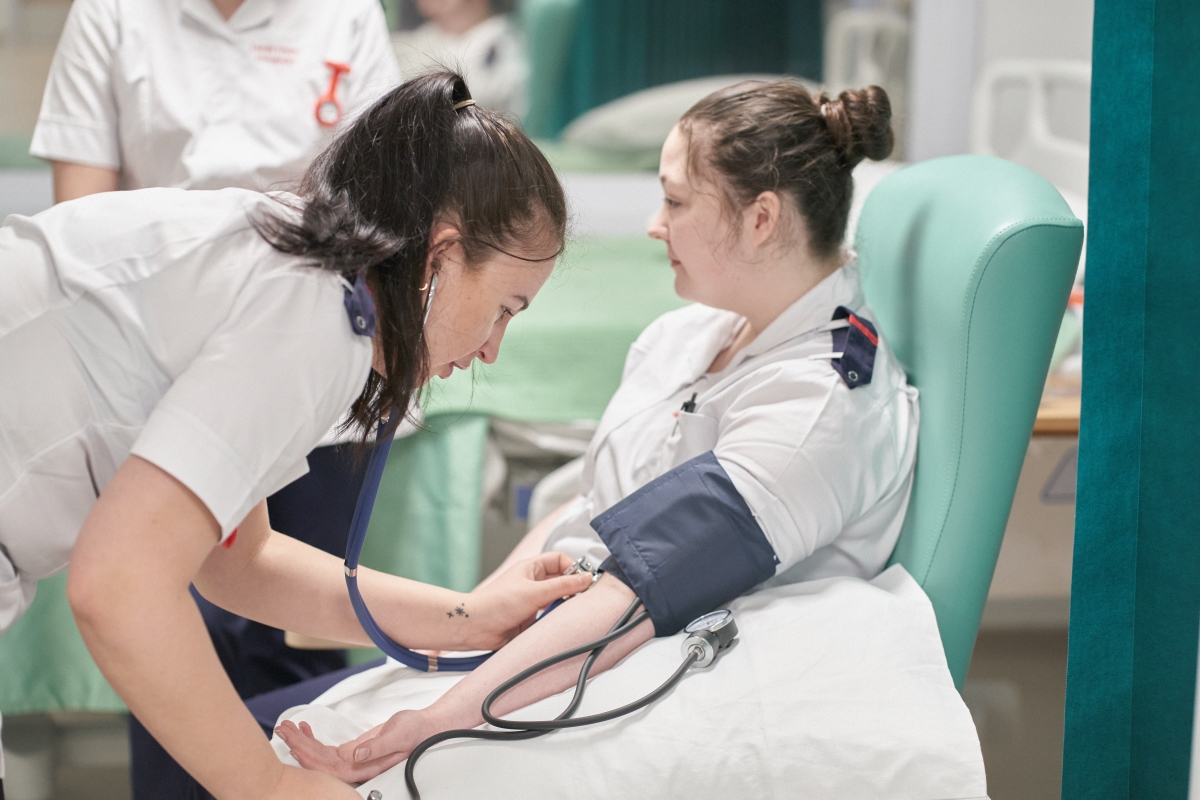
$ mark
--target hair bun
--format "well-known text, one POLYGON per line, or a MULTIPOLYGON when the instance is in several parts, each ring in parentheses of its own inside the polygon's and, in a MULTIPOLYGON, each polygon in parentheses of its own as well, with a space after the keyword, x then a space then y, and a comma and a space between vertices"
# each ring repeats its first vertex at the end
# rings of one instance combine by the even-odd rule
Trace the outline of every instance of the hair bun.
POLYGON ((890 125, 891 115, 891 105, 885 90, 877 86, 869 86, 861 90, 846 90, 841 92, 836 99, 829 99, 823 92, 817 99, 818 106, 832 137, 848 164, 853 167, 866 158, 881 160, 891 154, 894 143, 894 135, 890 125))

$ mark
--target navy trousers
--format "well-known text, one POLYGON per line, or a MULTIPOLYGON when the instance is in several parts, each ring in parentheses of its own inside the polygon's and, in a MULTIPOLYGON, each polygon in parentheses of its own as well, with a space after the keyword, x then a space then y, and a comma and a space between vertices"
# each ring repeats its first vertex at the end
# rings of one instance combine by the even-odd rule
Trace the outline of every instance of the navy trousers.
MULTIPOLYGON (((219 657, 236 690, 243 699, 270 696, 274 691, 342 670, 347 666, 344 650, 299 650, 285 646, 284 632, 238 616, 209 603, 192 590, 219 657)), ((267 499, 272 528, 339 557, 344 556, 351 519, 366 471, 366 460, 354 459, 349 445, 318 448, 308 455, 309 473, 267 499)), ((179 774, 191 781, 136 719, 131 718, 130 730, 133 800, 161 800, 206 796, 181 793, 179 774)), ((325 690, 320 688, 307 699, 289 705, 309 701, 325 690)))

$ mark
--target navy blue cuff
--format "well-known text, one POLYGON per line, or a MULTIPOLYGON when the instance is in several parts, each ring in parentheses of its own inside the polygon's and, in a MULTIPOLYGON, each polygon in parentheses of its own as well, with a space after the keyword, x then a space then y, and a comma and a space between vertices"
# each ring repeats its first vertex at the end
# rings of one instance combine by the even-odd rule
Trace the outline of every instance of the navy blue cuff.
POLYGON ((598 571, 611 575, 626 585, 630 586, 630 581, 621 568, 615 557, 610 554, 600 566, 598 571))
POLYGON ((595 518, 591 523, 612 554, 600 567, 620 579, 636 593, 651 616, 657 636, 672 635, 695 618, 726 603, 774 575, 779 560, 752 513, 711 450, 662 475, 595 518))

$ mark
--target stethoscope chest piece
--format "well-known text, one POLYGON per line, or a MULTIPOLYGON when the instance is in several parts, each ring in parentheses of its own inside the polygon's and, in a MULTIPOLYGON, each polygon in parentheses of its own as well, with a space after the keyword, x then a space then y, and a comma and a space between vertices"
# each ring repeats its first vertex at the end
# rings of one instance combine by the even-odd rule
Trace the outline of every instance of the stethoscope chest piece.
POLYGON ((684 630, 687 635, 682 645, 681 652, 685 659, 695 650, 699 652, 699 657, 693 666, 703 668, 713 663, 719 653, 730 646, 739 633, 732 611, 725 609, 721 609, 704 615, 689 623, 684 630))

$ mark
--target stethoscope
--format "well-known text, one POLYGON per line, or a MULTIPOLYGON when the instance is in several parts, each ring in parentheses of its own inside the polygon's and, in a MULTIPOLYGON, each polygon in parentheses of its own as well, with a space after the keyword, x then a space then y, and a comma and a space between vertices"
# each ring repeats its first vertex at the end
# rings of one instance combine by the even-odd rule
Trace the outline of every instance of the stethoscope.
MULTIPOLYGON (((406 785, 413 800, 420 800, 413 773, 416 761, 429 748, 447 739, 464 738, 515 740, 532 739, 558 729, 601 723, 632 713, 654 702, 672 689, 689 669, 708 667, 737 637, 738 630, 731 611, 722 609, 699 617, 683 629, 687 635, 682 645, 683 661, 673 674, 655 690, 630 704, 605 712, 578 718, 572 718, 582 701, 587 679, 594 663, 608 644, 629 633, 651 618, 646 610, 635 615, 641 605, 640 599, 635 599, 606 635, 538 662, 500 685, 487 696, 482 705, 483 718, 492 726, 504 730, 449 730, 427 738, 410 753, 405 770, 406 785), (529 720, 511 721, 494 715, 490 709, 499 698, 539 672, 584 653, 588 654, 581 667, 572 699, 566 709, 553 720, 529 720)), ((353 608, 360 623, 374 644, 387 655, 407 666, 422 671, 470 671, 479 666, 494 653, 450 658, 418 654, 391 639, 371 615, 357 584, 357 570, 371 515, 391 446, 388 416, 377 428, 376 440, 352 519, 344 567, 346 582, 353 608)), ((435 272, 430 279, 423 320, 427 323, 437 285, 437 276, 435 272)), ((581 558, 569 571, 587 571, 596 577, 596 570, 581 558)), ((381 792, 371 791, 367 800, 382 800, 381 792)), ((543 614, 551 612, 561 601, 556 601, 543 614)))
MULTIPOLYGON (((482 714, 487 723, 500 730, 458 729, 435 734, 418 744, 409 755, 405 769, 405 781, 411 800, 421 800, 414 773, 416 761, 431 747, 449 739, 466 738, 513 741, 536 738, 556 730, 605 722, 633 713, 656 701, 670 691, 690 669, 707 667, 712 664, 720 653, 732 645, 739 632, 731 610, 721 609, 704 615, 691 622, 684 630, 687 635, 681 646, 683 660, 674 673, 656 689, 631 703, 602 713, 572 718, 582 701, 590 669, 607 645, 630 632, 650 618, 645 610, 634 616, 642 602, 636 598, 605 636, 550 657, 526 669, 498 686, 483 701, 482 714), (508 720, 494 715, 490 709, 499 698, 539 672, 584 653, 588 654, 581 667, 572 697, 566 709, 553 720, 508 720)), ((371 791, 367 800, 382 800, 382 794, 371 791)))
POLYGON ((326 61, 326 65, 332 72, 329 87, 325 93, 318 98, 315 108, 315 116, 320 126, 330 128, 336 126, 342 118, 343 112, 342 106, 336 95, 339 81, 342 74, 351 72, 351 66, 340 62, 326 61))
MULTIPOLYGON (((357 617, 373 643, 388 656, 411 668, 427 672, 448 671, 470 671, 482 664, 492 653, 466 657, 441 657, 421 654, 403 646, 387 635, 372 616, 364 601, 357 583, 357 570, 371 515, 393 440, 388 429, 391 417, 400 412, 394 408, 388 419, 380 422, 377 429, 375 443, 362 488, 357 500, 348 538, 344 569, 345 577, 352 605, 357 617)), ((430 278, 428 295, 426 299, 423 325, 428 319, 437 285, 438 277, 435 272, 430 278)))

